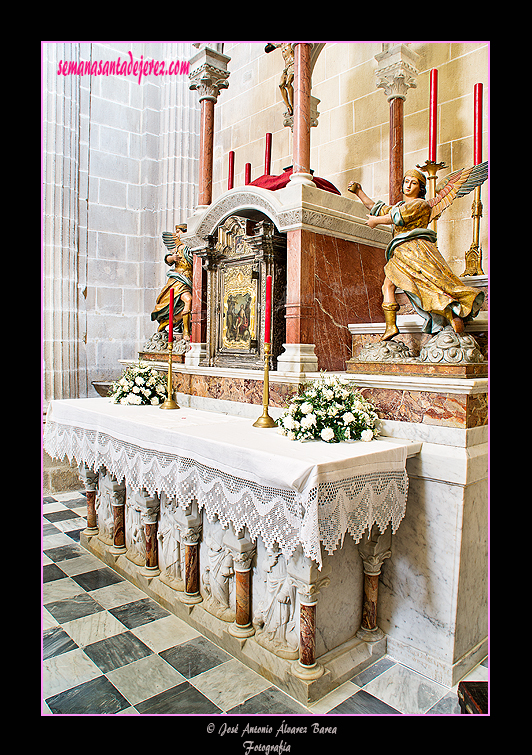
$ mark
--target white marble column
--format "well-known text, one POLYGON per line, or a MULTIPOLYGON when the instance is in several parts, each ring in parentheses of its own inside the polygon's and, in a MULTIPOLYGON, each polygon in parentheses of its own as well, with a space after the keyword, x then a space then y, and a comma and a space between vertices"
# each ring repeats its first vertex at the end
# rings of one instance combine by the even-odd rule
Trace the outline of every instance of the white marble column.
POLYGON ((82 335, 79 321, 80 273, 78 237, 80 226, 80 181, 81 77, 58 75, 59 60, 76 62, 80 61, 80 43, 49 43, 43 45, 43 197, 44 207, 43 292, 44 320, 43 324, 44 400, 74 398, 80 394, 83 378, 80 369, 82 335))

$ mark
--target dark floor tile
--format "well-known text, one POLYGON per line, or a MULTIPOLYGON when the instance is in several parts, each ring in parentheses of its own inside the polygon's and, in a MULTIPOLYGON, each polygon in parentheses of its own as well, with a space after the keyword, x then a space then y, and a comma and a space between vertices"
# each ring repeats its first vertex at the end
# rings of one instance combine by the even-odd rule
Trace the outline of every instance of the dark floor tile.
POLYGON ((44 518, 51 523, 68 520, 81 519, 77 513, 69 510, 62 510, 60 511, 50 512, 43 514, 44 518))
POLYGON ((49 522, 43 522, 42 533, 43 537, 45 537, 59 534, 61 531, 53 524, 49 522))
POLYGON ((49 658, 57 656, 69 651, 77 648, 78 646, 66 632, 60 627, 52 627, 52 628, 43 632, 43 660, 49 658))
POLYGON ((47 699, 46 703, 53 714, 115 714, 131 706, 127 700, 111 683, 104 675, 47 699))
POLYGON ((43 498, 43 503, 56 503, 57 501, 57 499, 51 496, 46 496, 44 497, 43 498))
POLYGON ((147 598, 110 609, 109 612, 130 629, 132 629, 160 618, 171 616, 170 612, 158 605, 155 601, 150 598, 147 598))
POLYGON ((65 545, 63 546, 57 547, 45 550, 44 552, 46 556, 56 563, 60 563, 62 561, 70 559, 78 558, 86 553, 81 548, 75 545, 65 545))
POLYGON ((263 691, 231 709, 226 713, 234 715, 246 715, 261 714, 265 715, 280 714, 309 714, 309 710, 276 688, 273 687, 263 691))
POLYGON ((120 634, 109 637, 86 646, 84 649, 85 654, 98 666, 103 673, 107 673, 118 668, 150 655, 154 652, 138 638, 128 631, 120 634))
POLYGON ((67 574, 63 571, 55 564, 47 564, 43 566, 42 573, 43 583, 55 581, 67 577, 67 574))
POLYGON ((193 677, 225 662, 231 660, 231 656, 204 637, 197 637, 160 653, 158 654, 185 677, 189 679, 193 677))
POLYGON ((426 715, 457 715, 461 714, 457 693, 449 693, 441 699, 430 709, 426 713, 426 715))
POLYGON ((141 703, 135 705, 136 710, 142 714, 219 714, 223 712, 219 708, 188 682, 184 682, 141 703))
POLYGON ((85 496, 82 496, 75 499, 70 499, 62 501, 62 504, 69 509, 78 508, 82 507, 87 505, 87 500, 85 496))
POLYGON ((79 574, 75 575, 71 577, 78 585, 87 591, 91 591, 119 583, 124 581, 124 578, 108 567, 103 567, 79 574))
POLYGON ((370 694, 364 690, 360 690, 349 698, 331 710, 328 715, 344 714, 349 715, 367 715, 374 714, 378 715, 395 714, 400 715, 400 712, 370 694))
POLYGON ((361 672, 354 675, 350 680, 358 686, 362 687, 367 684, 388 669, 396 664, 394 661, 386 657, 383 657, 361 672))
POLYGON ((57 622, 61 624, 105 610, 90 596, 86 594, 71 597, 60 601, 56 601, 46 604, 46 609, 50 612, 57 622))
POLYGON ((72 530, 64 533, 74 541, 78 543, 80 543, 81 538, 80 537, 81 533, 84 531, 85 527, 85 525, 83 528, 72 530))

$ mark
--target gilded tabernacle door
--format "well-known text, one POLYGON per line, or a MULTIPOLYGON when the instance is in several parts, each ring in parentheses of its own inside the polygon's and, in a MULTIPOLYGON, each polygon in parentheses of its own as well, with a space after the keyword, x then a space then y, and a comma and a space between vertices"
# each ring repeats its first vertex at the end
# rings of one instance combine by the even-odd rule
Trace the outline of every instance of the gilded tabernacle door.
POLYGON ((232 215, 220 225, 212 240, 214 244, 210 251, 208 298, 209 323, 208 330, 211 354, 210 363, 214 366, 230 366, 263 369, 264 319, 266 277, 272 274, 273 290, 272 365, 274 369, 284 340, 285 326, 284 314, 286 290, 286 237, 276 233, 271 221, 258 221, 232 215))

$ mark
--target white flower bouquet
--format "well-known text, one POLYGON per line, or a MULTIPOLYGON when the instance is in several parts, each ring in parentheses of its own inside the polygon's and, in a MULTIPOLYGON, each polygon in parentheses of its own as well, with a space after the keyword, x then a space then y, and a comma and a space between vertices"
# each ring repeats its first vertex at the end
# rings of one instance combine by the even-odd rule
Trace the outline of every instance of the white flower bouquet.
POLYGON ((287 410, 278 421, 278 431, 292 440, 322 440, 326 442, 355 441, 355 440, 370 441, 378 434, 379 419, 374 406, 347 380, 336 376, 323 376, 317 381, 308 383, 303 386, 302 392, 291 400, 287 410))
POLYGON ((167 391, 167 378, 148 364, 140 362, 127 368, 120 379, 112 383, 107 396, 115 403, 130 405, 157 405, 166 399, 167 391))

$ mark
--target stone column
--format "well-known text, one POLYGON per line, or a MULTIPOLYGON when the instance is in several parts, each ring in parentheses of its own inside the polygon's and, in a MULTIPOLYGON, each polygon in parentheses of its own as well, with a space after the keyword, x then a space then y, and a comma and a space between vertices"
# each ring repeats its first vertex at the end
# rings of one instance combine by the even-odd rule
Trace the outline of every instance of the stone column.
POLYGON ((235 623, 228 628, 229 633, 238 638, 247 638, 256 633, 251 621, 251 573, 252 561, 256 551, 256 546, 249 539, 244 530, 236 536, 231 526, 224 538, 224 543, 232 553, 235 572, 236 590, 236 614, 235 623))
MULTIPOLYGON (((314 322, 315 312, 314 289, 314 251, 312 247, 312 235, 302 229, 287 232, 287 271, 286 342, 283 353, 278 357, 278 371, 300 373, 318 371, 318 361, 314 351, 314 322)), ((307 185, 313 187, 310 160, 310 131, 313 121, 311 110, 311 59, 312 43, 294 43, 294 103, 293 126, 293 170, 289 185, 307 185)))
POLYGON ((43 43, 43 98, 42 102, 43 156, 43 261, 43 400, 76 398, 83 395, 86 388, 85 349, 83 339, 85 325, 81 316, 84 264, 81 251, 84 201, 86 186, 83 180, 85 165, 83 152, 80 148, 84 119, 81 76, 57 75, 59 61, 67 61, 78 64, 82 58, 82 43, 55 43, 43 43))
POLYGON ((88 467, 84 462, 79 465, 79 473, 85 489, 87 504, 87 527, 82 533, 89 537, 99 534, 96 512, 96 498, 98 487, 98 481, 99 475, 88 467))
POLYGON ((146 561, 145 565, 141 570, 141 574, 149 578, 160 575, 158 559, 158 540, 157 536, 160 502, 158 497, 149 495, 146 491, 141 491, 142 495, 142 511, 141 516, 144 528, 146 555, 146 561))
MULTIPOLYGON (((229 87, 227 64, 230 58, 215 50, 206 47, 194 55, 190 61, 190 89, 198 92, 201 111, 199 170, 198 205, 197 210, 203 209, 212 203, 212 188, 214 129, 214 109, 220 90, 229 87)), ((206 274, 202 267, 201 259, 194 255, 193 270, 193 297, 191 314, 191 345, 193 352, 199 349, 192 344, 206 344, 206 274)))
POLYGON ((176 509, 176 521, 181 533, 181 543, 184 547, 184 593, 179 597, 182 602, 189 605, 193 605, 202 601, 200 590, 199 546, 202 530, 202 519, 195 502, 184 509, 180 508, 176 509))
POLYGON ((379 65, 376 73, 378 80, 377 88, 383 88, 390 104, 389 178, 389 204, 394 204, 402 199, 402 193, 401 186, 404 173, 403 156, 403 116, 404 102, 409 88, 415 88, 418 71, 416 66, 419 56, 405 44, 385 44, 386 49, 375 57, 379 65))
POLYGON ((377 525, 373 525, 371 532, 366 532, 358 546, 359 553, 364 565, 364 595, 361 625, 356 634, 358 638, 368 642, 373 642, 383 638, 384 634, 377 624, 378 581, 384 559, 391 557, 391 546, 392 534, 390 525, 382 534, 377 525))
POLYGON ((113 545, 109 547, 109 552, 117 556, 125 554, 127 550, 125 540, 125 512, 126 490, 124 482, 112 481, 111 503, 113 510, 113 545))
POLYGON ((293 172, 290 180, 297 183, 302 183, 313 185, 310 169, 310 139, 311 117, 311 51, 312 45, 308 43, 294 43, 294 107, 293 130, 293 172))
POLYGON ((292 583, 296 586, 299 597, 300 642, 299 659, 293 663, 291 669, 294 676, 307 681, 319 678, 324 672, 324 667, 317 663, 315 655, 316 608, 320 589, 327 586, 330 581, 328 576, 320 572, 316 564, 303 554, 299 547, 287 564, 287 570, 292 583))

